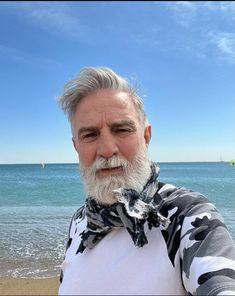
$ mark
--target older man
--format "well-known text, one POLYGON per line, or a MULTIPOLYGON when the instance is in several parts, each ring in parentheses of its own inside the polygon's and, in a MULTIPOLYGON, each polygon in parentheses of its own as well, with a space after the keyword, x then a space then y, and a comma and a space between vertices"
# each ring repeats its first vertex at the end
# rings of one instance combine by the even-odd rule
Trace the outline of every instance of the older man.
POLYGON ((146 117, 142 100, 128 82, 108 68, 84 68, 76 79, 68 83, 59 101, 71 123, 74 146, 79 156, 80 169, 84 179, 87 195, 85 205, 78 210, 72 218, 64 261, 62 265, 60 295, 109 294, 129 294, 182 295, 187 293, 209 295, 235 295, 235 253, 232 239, 215 207, 202 195, 193 191, 158 182, 159 168, 148 159, 147 149, 151 138, 151 128, 146 117))

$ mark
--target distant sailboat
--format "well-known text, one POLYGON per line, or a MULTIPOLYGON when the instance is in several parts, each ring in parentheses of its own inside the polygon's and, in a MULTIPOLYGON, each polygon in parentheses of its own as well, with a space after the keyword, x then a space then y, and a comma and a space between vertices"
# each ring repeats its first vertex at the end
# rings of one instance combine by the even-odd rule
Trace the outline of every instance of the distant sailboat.
POLYGON ((220 156, 220 162, 224 162, 221 155, 220 156))
POLYGON ((45 168, 45 164, 43 163, 41 163, 42 168, 44 169, 45 168))

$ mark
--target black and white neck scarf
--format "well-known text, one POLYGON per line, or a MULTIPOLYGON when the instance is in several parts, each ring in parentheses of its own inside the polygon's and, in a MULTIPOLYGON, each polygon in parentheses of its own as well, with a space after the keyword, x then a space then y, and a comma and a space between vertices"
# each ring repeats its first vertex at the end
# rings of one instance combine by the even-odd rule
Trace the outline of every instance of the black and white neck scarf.
POLYGON ((161 224, 166 227, 170 222, 170 220, 162 216, 159 212, 160 206, 161 208, 162 199, 158 193, 158 183, 157 178, 159 174, 159 168, 153 162, 151 165, 151 175, 148 181, 144 187, 141 193, 134 191, 136 190, 120 188, 113 191, 118 201, 117 203, 110 205, 100 205, 93 199, 89 197, 86 201, 84 212, 87 218, 87 228, 80 235, 82 239, 79 247, 76 253, 82 253, 87 247, 91 249, 104 237, 115 228, 125 227, 136 246, 141 247, 148 243, 148 241, 144 229, 145 222, 147 222, 150 230, 153 226, 157 227, 161 224))

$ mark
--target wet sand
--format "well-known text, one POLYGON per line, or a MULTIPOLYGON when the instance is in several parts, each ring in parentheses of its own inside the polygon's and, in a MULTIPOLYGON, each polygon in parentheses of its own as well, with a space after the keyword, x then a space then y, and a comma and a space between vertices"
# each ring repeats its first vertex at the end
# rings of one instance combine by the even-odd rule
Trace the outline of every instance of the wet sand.
POLYGON ((40 279, 27 279, 6 277, 2 277, 1 279, 0 277, 0 295, 58 295, 59 281, 59 277, 40 279))

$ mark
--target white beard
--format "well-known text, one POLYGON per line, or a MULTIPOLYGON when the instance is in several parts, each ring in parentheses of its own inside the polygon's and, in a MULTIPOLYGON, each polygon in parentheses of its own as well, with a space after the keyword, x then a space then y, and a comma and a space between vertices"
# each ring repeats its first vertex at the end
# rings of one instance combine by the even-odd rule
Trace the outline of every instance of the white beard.
POLYGON ((150 162, 147 155, 147 149, 138 153, 134 158, 132 162, 130 162, 123 158, 118 156, 113 156, 107 159, 102 157, 98 158, 91 167, 83 167, 80 163, 80 169, 84 179, 87 195, 93 198, 100 204, 106 204, 110 205, 118 201, 117 200, 112 192, 113 190, 121 187, 127 189, 133 189, 140 193, 148 180, 150 176, 151 172, 150 162), (123 169, 123 171, 120 175, 106 176, 101 176, 97 174, 99 169, 106 168, 119 167, 120 165, 123 169))

